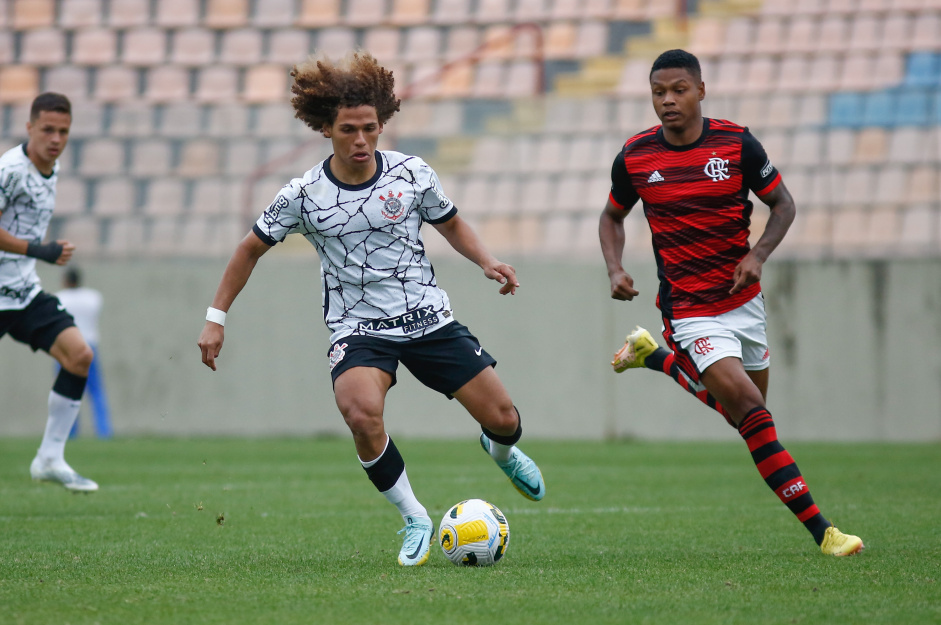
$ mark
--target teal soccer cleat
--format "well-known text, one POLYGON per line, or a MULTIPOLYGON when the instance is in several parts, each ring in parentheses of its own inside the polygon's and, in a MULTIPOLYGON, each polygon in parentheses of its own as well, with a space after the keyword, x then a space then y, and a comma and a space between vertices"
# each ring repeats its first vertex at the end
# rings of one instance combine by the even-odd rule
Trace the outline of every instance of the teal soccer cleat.
POLYGON ((403 566, 419 566, 425 563, 429 557, 431 540, 434 533, 434 526, 429 518, 408 516, 406 520, 406 526, 397 533, 406 533, 398 559, 398 563, 403 566))
MULTIPOLYGON (((497 463, 510 480, 514 487, 525 497, 533 501, 540 501, 545 495, 545 485, 541 473, 536 463, 514 445, 508 464, 497 463)), ((480 437, 481 447, 489 454, 490 452, 490 440, 483 432, 480 437)))

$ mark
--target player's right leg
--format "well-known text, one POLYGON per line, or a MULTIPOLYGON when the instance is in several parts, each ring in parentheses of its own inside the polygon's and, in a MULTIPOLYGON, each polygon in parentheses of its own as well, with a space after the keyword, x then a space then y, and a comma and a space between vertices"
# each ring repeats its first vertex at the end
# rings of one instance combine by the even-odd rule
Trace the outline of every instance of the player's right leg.
MULTIPOLYGON (((401 566, 420 566, 428 560, 434 527, 426 510, 417 499, 413 492, 407 476, 404 461, 393 441, 385 432, 383 418, 385 395, 394 382, 393 374, 377 367, 355 365, 356 355, 355 347, 349 354, 348 366, 334 376, 334 388, 336 403, 352 434, 359 459, 369 478, 381 494, 396 507, 405 522, 405 527, 399 532, 405 535, 398 559, 401 566)), ((344 339, 344 346, 348 348, 350 339, 344 339)))
POLYGON ((48 399, 48 417, 43 439, 30 468, 31 477, 36 480, 61 483, 66 489, 76 492, 93 492, 99 489, 97 483, 78 474, 64 459, 64 448, 70 432, 78 417, 82 398, 86 385, 89 368, 93 360, 93 352, 85 341, 70 315, 62 308, 57 298, 41 292, 27 308, 22 331, 13 337, 29 344, 35 349, 43 349, 59 362, 61 366, 48 399))
POLYGON ((648 330, 636 325, 634 330, 626 337, 624 346, 615 354, 611 363, 615 372, 619 373, 631 368, 639 368, 643 367, 662 372, 669 376, 682 388, 694 396, 707 406, 717 411, 728 421, 728 414, 722 405, 704 388, 690 380, 676 363, 674 352, 659 346, 648 330))

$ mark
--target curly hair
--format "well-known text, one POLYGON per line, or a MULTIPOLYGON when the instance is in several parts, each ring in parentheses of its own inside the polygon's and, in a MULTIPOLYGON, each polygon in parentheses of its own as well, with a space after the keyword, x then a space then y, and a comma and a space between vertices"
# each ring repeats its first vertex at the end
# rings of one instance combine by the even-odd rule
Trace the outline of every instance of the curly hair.
POLYGON ((295 79, 291 89, 293 94, 292 101, 296 117, 316 131, 321 131, 335 122, 339 108, 367 105, 375 107, 381 124, 386 123, 400 108, 401 100, 395 98, 393 73, 379 65, 375 58, 367 52, 358 50, 349 54, 338 62, 334 62, 326 57, 310 57, 306 62, 294 66, 290 75, 295 79))

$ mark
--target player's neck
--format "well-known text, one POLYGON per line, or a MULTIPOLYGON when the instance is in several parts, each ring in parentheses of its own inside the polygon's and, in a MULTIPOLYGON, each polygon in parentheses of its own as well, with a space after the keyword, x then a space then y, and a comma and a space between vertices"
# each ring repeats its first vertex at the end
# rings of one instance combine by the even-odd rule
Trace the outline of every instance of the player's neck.
POLYGON ((39 173, 48 178, 53 173, 55 161, 46 161, 40 158, 37 153, 36 150, 32 149, 30 143, 27 143, 26 148, 26 154, 29 159, 37 169, 39 173))
POLYGON ((687 126, 681 130, 671 129, 663 126, 663 137, 666 142, 675 146, 685 146, 696 142, 702 136, 704 125, 704 118, 700 115, 687 126))

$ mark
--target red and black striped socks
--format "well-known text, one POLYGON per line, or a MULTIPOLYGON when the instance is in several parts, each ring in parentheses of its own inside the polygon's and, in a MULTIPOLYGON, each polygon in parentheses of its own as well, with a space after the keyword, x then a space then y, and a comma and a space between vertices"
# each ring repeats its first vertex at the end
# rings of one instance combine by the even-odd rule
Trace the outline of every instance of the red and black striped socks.
POLYGON ((660 347, 645 358, 644 367, 663 372, 673 378, 676 383, 703 403, 721 414, 731 426, 735 427, 724 407, 705 389, 697 390, 683 373, 675 362, 675 353, 667 349, 660 347))
POLYGON ((763 407, 756 407, 748 413, 738 427, 739 433, 745 441, 761 476, 769 486, 812 534, 818 545, 822 542, 826 530, 831 524, 820 512, 811 495, 809 489, 792 457, 778 440, 771 414, 763 407))

